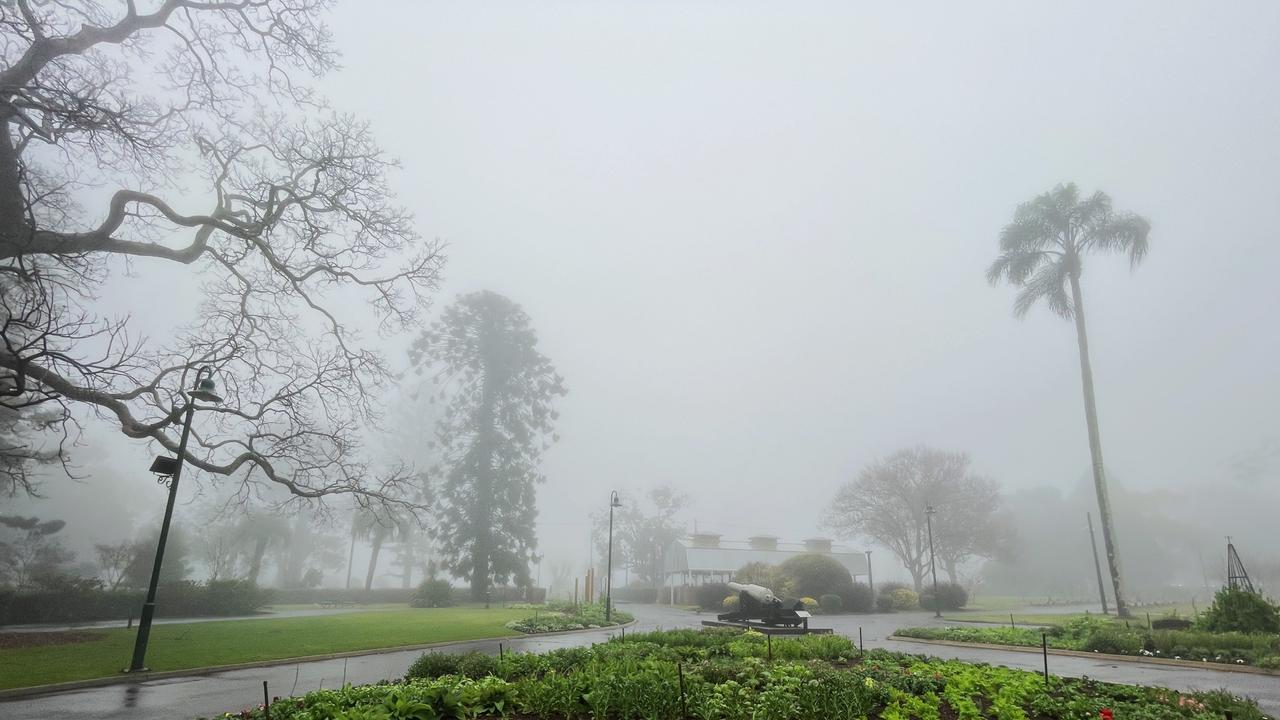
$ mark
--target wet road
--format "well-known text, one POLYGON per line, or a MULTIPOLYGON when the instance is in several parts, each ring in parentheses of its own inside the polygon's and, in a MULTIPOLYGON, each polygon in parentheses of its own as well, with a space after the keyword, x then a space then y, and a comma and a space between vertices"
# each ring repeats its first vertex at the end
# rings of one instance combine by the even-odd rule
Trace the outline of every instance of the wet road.
MULTIPOLYGON (((119 718, 133 720, 181 720, 233 711, 262 702, 262 681, 267 680, 272 695, 299 694, 322 687, 336 687, 345 680, 358 684, 400 676, 422 650, 376 653, 353 658, 312 662, 94 688, 0 702, 0 716, 7 720, 119 718)), ((1050 671, 1058 675, 1087 676, 1100 680, 1195 690, 1223 688, 1258 699, 1264 710, 1272 715, 1280 714, 1280 677, 1133 663, 1118 663, 1050 655, 1050 671)), ((908 643, 884 639, 898 627, 933 624, 935 619, 927 613, 901 613, 890 615, 855 615, 818 618, 814 624, 828 626, 856 641, 861 628, 864 645, 1039 671, 1042 657, 1035 654, 908 643)), ((659 628, 697 627, 705 616, 663 607, 630 604, 625 608, 640 620, 629 632, 659 628)), ((556 648, 601 642, 619 631, 614 630, 540 638, 515 638, 502 641, 504 647, 521 652, 538 652, 556 648)), ((497 652, 498 640, 487 640, 450 644, 446 650, 497 652)))

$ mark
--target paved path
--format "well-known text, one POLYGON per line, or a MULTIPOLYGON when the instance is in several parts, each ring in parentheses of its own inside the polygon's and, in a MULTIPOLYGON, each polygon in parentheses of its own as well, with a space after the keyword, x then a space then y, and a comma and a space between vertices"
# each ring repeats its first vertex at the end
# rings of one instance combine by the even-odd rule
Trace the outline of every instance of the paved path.
MULTIPOLYGON (((233 711, 262 702, 262 680, 268 681, 272 695, 300 694, 320 687, 336 687, 345 680, 358 684, 400 676, 421 650, 372 654, 355 658, 234 671, 87 689, 0 702, 0 716, 8 720, 119 718, 123 720, 181 720, 233 711)), ((1185 690, 1224 689, 1256 698, 1268 714, 1280 715, 1280 677, 1123 662, 1110 662, 1050 655, 1050 671, 1056 674, 1135 684, 1158 685, 1185 690)), ((1017 652, 937 646, 885 640, 898 627, 933 624, 934 620, 928 613, 902 613, 890 615, 853 615, 816 618, 815 624, 828 626, 856 641, 861 627, 864 645, 1039 671, 1041 659, 1038 655, 1017 652)), ((699 626, 704 616, 665 607, 626 605, 639 621, 634 630, 699 626)), ((603 641, 618 630, 604 630, 596 632, 540 638, 534 637, 502 640, 505 647, 515 651, 533 652, 603 641)), ((498 640, 453 643, 446 650, 497 652, 498 640)))

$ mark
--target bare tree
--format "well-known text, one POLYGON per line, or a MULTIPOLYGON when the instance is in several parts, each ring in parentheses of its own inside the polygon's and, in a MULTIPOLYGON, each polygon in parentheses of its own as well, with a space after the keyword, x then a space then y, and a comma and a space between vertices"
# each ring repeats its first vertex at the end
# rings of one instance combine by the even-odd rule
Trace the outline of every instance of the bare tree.
POLYGON ((989 557, 1004 551, 1012 532, 988 528, 1004 521, 996 515, 1000 496, 995 481, 969 473, 970 460, 966 454, 919 446, 899 451, 864 468, 857 477, 840 488, 824 519, 824 525, 841 535, 867 537, 886 547, 896 555, 911 575, 916 589, 921 590, 929 565, 929 549, 925 511, 930 504, 938 508, 935 541, 936 554, 955 581, 958 566, 970 557, 989 557))
POLYGON ((238 537, 236 528, 223 524, 206 524, 199 533, 200 555, 206 568, 208 581, 212 582, 235 577, 241 556, 242 539, 238 537))
MULTIPOLYGON (((303 82, 334 67, 337 56, 322 18, 329 0, 186 0, 50 3, 19 1, 0 4, 0 337, 0 406, 22 414, 40 408, 57 419, 19 434, 55 430, 51 442, 7 442, 5 451, 20 467, 24 459, 63 459, 76 405, 91 409, 131 437, 149 440, 174 454, 185 389, 199 366, 213 366, 227 402, 203 413, 185 462, 212 474, 238 477, 244 497, 265 481, 285 486, 295 498, 318 499, 333 493, 353 493, 361 504, 388 501, 409 473, 393 468, 378 476, 360 454, 362 431, 377 420, 376 392, 389 377, 384 358, 364 345, 357 327, 392 332, 415 325, 436 284, 442 258, 439 245, 417 237, 407 212, 390 202, 387 174, 396 164, 377 147, 364 122, 334 112, 303 82), (143 272, 186 272, 204 292, 198 318, 161 344, 141 337, 130 318, 102 315, 94 307, 112 275, 143 272), (347 308, 377 313, 374 323, 347 308)), ((29 482, 9 462, 0 466, 10 488, 29 490, 29 482)))
MULTIPOLYGON (((102 572, 106 588, 113 591, 120 587, 126 576, 126 572, 134 556, 134 547, 132 542, 125 541, 117 544, 98 544, 94 546, 99 568, 102 572)), ((205 547, 209 547, 206 542, 205 547)))

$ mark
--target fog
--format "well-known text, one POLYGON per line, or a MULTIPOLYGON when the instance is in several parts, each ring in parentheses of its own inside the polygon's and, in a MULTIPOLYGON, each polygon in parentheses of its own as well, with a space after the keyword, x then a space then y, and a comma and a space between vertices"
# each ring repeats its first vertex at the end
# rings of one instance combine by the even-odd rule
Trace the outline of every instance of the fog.
MULTIPOLYGON (((900 448, 922 444, 969 453, 975 471, 999 481, 1015 511, 1058 503, 1082 524, 1093 504, 1076 341, 1072 324, 1039 307, 1019 321, 1010 313, 1015 289, 987 284, 984 274, 1016 205, 1067 181, 1110 194, 1116 206, 1151 219, 1150 256, 1133 272, 1123 257, 1090 257, 1083 278, 1104 453, 1117 492, 1148 500, 1116 501, 1121 544, 1131 567, 1146 565, 1141 543, 1123 544, 1156 526, 1140 516, 1160 496, 1187 553, 1157 584, 1197 584, 1194 550, 1221 575, 1222 535, 1236 536, 1247 559, 1274 559, 1280 437, 1276 268, 1280 268, 1280 86, 1280 7, 1268 2, 877 5, 841 3, 421 3, 341 3, 330 22, 344 67, 318 83, 336 107, 368 119, 381 145, 402 161, 395 188, 423 236, 447 242, 445 276, 434 306, 478 289, 499 292, 522 306, 570 393, 559 401, 558 441, 543 457, 537 528, 543 562, 585 568, 591 548, 591 514, 606 506, 610 493, 671 485, 690 495, 687 525, 738 539, 765 532, 794 541, 825 532, 818 523, 836 491, 864 466, 900 448)), ((44 500, 5 500, 8 509, 69 520, 66 542, 84 552, 157 520, 164 496, 145 469, 155 450, 91 419, 73 458, 80 482, 47 471, 44 500)), ((132 314, 149 337, 162 337, 197 311, 194 286, 143 259, 100 300, 105 314, 132 314)), ((390 429, 376 447, 407 456, 431 433, 431 419, 404 410, 411 385, 386 398, 390 429)), ((863 537, 844 544, 874 550, 877 578, 905 578, 901 566, 863 537)), ((197 488, 216 496, 211 478, 192 472, 179 502, 191 510, 197 488)), ((377 340, 401 369, 411 336, 377 340)), ((1048 546, 1063 539, 1031 535, 1020 542, 1048 546)), ((1082 554, 1082 583, 1091 588, 1091 561, 1082 554)))

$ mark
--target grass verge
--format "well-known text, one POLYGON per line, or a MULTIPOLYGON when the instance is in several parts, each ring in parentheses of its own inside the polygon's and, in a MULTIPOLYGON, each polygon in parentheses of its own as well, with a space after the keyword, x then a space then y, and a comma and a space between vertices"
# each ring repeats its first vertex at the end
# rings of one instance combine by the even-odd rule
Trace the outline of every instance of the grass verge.
MULTIPOLYGON (((309 617, 238 620, 183 624, 158 624, 152 628, 147 659, 149 668, 156 671, 179 670, 304 656, 517 635, 504 624, 528 616, 529 610, 492 608, 390 609, 309 617)), ((137 630, 110 629, 76 632, 74 642, 24 647, 8 647, 0 655, 0 690, 111 676, 128 664, 137 630)))

